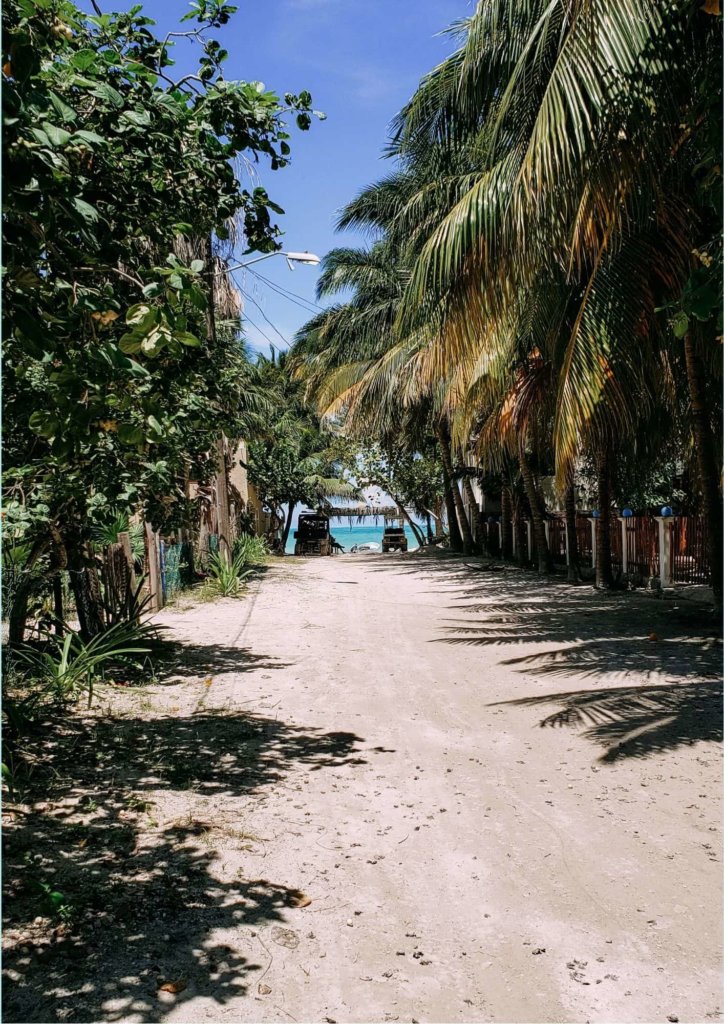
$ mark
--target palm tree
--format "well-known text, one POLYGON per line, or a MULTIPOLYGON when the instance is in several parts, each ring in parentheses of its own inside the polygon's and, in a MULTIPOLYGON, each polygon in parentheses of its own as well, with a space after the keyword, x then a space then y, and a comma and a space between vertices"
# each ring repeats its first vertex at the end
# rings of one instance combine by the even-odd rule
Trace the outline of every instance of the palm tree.
MULTIPOLYGON (((529 0, 513 5, 497 0, 485 0, 470 18, 456 26, 463 45, 426 79, 398 119, 394 149, 403 159, 414 161, 429 147, 475 150, 478 162, 465 191, 428 237, 416 259, 401 307, 400 326, 407 330, 432 308, 442 308, 450 362, 479 350, 483 335, 505 332, 520 295, 560 277, 568 286, 577 310, 566 326, 557 390, 553 440, 559 484, 563 490, 580 450, 595 447, 602 428, 618 437, 631 433, 637 421, 631 405, 652 403, 649 368, 676 355, 656 307, 681 294, 691 267, 691 251, 701 234, 702 206, 695 195, 703 164, 719 179, 702 107, 721 95, 718 67, 721 25, 704 4, 625 0, 583 5, 579 0, 529 0)), ((701 399, 699 354, 687 333, 685 346, 701 478, 713 542, 712 565, 720 567, 721 508, 709 415, 701 399)))

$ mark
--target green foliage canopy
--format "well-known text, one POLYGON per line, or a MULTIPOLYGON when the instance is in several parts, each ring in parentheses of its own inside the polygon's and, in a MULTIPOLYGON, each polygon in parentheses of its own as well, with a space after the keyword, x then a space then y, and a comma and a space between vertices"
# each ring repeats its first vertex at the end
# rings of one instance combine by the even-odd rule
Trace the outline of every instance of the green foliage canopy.
POLYGON ((234 436, 243 394, 245 358, 234 329, 215 338, 210 302, 223 265, 211 248, 242 239, 246 251, 272 252, 280 246, 273 215, 283 213, 262 188, 246 188, 239 179, 238 161, 265 158, 273 170, 287 165, 290 151, 285 119, 290 112, 301 129, 309 128, 312 113, 309 93, 280 98, 257 83, 227 80, 222 72, 226 53, 207 34, 236 10, 221 0, 198 0, 187 18, 197 22, 192 30, 159 39, 139 5, 126 13, 87 15, 68 0, 8 0, 3 9, 4 222, 3 334, 5 343, 5 494, 31 511, 38 535, 53 525, 64 537, 79 536, 107 515, 143 508, 156 527, 182 519, 188 512, 180 483, 186 475, 205 480, 215 469, 209 453, 222 429, 234 436), (185 35, 199 48, 197 72, 173 79, 172 36, 185 35))

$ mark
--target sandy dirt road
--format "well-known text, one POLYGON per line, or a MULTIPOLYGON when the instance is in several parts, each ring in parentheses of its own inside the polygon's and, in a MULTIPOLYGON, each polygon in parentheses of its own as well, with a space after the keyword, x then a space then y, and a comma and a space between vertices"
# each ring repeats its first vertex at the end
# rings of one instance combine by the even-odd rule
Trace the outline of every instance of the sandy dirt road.
POLYGON ((273 566, 248 599, 165 612, 161 618, 204 660, 148 692, 135 742, 167 755, 163 767, 136 764, 135 789, 152 801, 155 828, 140 829, 132 857, 147 867, 137 880, 136 900, 146 901, 162 874, 185 895, 179 911, 149 914, 120 934, 109 919, 83 987, 59 973, 35 1015, 5 1019, 140 1021, 476 1021, 539 1022, 719 1020, 721 1007, 721 729, 720 646, 693 622, 691 609, 632 595, 600 596, 587 589, 545 585, 514 570, 492 573, 477 563, 409 555, 284 561, 273 566), (163 979, 181 979, 182 992, 157 991, 163 979), (183 775, 190 760, 203 768, 183 775))

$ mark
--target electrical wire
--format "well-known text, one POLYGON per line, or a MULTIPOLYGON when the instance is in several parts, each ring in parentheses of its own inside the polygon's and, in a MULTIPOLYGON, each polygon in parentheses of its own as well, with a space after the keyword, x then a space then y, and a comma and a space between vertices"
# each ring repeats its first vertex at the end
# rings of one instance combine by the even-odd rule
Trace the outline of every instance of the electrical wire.
POLYGON ((251 325, 267 342, 272 349, 274 349, 275 345, 271 340, 259 326, 250 318, 245 310, 243 315, 244 319, 248 321, 251 325))
POLYGON ((317 303, 287 289, 271 281, 263 275, 249 267, 247 270, 279 294, 310 312, 323 311, 324 308, 317 303))
POLYGON ((242 294, 254 304, 267 324, 271 327, 281 340, 285 346, 290 347, 290 343, 288 341, 281 333, 271 320, 268 317, 261 306, 252 296, 247 293, 242 291, 242 294))

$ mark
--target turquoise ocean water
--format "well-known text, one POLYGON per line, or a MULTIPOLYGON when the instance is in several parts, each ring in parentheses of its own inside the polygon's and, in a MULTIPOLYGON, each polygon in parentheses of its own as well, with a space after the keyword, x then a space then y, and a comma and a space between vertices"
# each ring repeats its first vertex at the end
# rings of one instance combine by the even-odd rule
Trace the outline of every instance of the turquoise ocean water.
MULTIPOLYGON (((383 532, 383 525, 381 521, 379 525, 356 525, 350 526, 346 520, 332 521, 330 529, 333 536, 345 549, 348 554, 353 545, 375 542, 381 546, 383 532)), ((408 542, 408 550, 413 550, 417 548, 417 542, 409 527, 405 525, 405 532, 408 542)), ((286 553, 293 553, 295 541, 293 535, 296 524, 291 531, 287 542, 286 553)))

